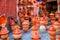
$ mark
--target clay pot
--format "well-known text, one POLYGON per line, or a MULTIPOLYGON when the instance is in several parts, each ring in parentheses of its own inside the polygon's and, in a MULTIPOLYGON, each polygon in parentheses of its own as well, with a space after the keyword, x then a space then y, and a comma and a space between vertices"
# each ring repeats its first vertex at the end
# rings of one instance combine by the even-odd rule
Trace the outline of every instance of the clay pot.
POLYGON ((21 30, 19 28, 15 28, 13 31, 13 33, 14 39, 18 39, 21 38, 22 34, 21 30))
POLYGON ((36 31, 32 31, 32 40, 41 40, 41 39, 38 32, 36 31))
POLYGON ((2 27, 6 27, 5 26, 7 23, 7 19, 4 15, 0 17, 0 24, 2 27))
POLYGON ((60 23, 60 15, 58 18, 58 22, 60 23))
POLYGON ((23 16, 23 14, 21 13, 19 13, 19 17, 22 18, 23 16))
POLYGON ((57 21, 55 21, 54 24, 53 24, 56 29, 56 30, 60 27, 60 23, 57 21))
POLYGON ((39 27, 35 25, 31 27, 32 32, 33 31, 37 31, 39 27))
POLYGON ((57 10, 55 13, 55 17, 58 18, 59 16, 59 14, 57 10))
POLYGON ((36 17, 32 17, 32 19, 31 20, 33 25, 35 25, 37 21, 36 17))
POLYGON ((44 25, 45 21, 43 17, 41 17, 40 21, 40 25, 44 25))
POLYGON ((55 14, 51 13, 49 15, 50 18, 54 17, 54 15, 55 14))
POLYGON ((50 36, 50 40, 56 40, 56 37, 52 36, 50 36))
POLYGON ((0 33, 1 35, 2 40, 3 39, 8 38, 8 35, 9 31, 4 28, 2 28, 0 33))
POLYGON ((55 38, 56 34, 56 28, 55 30, 54 26, 51 26, 48 31, 48 34, 49 32, 50 36, 54 36, 55 38))
POLYGON ((60 36, 59 35, 58 40, 60 40, 60 36))
POLYGON ((56 32, 59 33, 60 29, 60 24, 57 20, 56 23, 55 21, 53 25, 56 29, 56 32))
POLYGON ((13 20, 11 20, 10 23, 11 26, 15 25, 15 21, 13 20))
POLYGON ((11 27, 12 29, 13 30, 17 28, 21 29, 19 28, 21 27, 16 24, 11 27))

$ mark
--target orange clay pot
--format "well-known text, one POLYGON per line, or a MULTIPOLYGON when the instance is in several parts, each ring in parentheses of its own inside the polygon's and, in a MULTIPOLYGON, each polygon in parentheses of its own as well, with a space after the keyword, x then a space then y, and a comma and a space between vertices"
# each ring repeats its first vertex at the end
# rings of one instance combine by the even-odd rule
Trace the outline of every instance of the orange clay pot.
POLYGON ((31 20, 33 25, 36 24, 37 20, 36 17, 32 17, 32 19, 31 20))
POLYGON ((51 26, 48 31, 48 34, 49 32, 50 36, 54 36, 55 38, 56 34, 56 29, 52 26, 51 26))
POLYGON ((20 28, 20 25, 19 27, 16 23, 15 25, 11 27, 12 29, 13 30, 17 28, 21 29, 20 28))
POLYGON ((9 31, 4 28, 2 28, 0 33, 1 35, 2 40, 3 39, 8 38, 8 35, 9 31))
POLYGON ((10 23, 11 26, 15 25, 15 24, 14 20, 11 20, 10 23))
POLYGON ((59 14, 57 10, 55 13, 55 17, 58 18, 59 16, 59 14))
POLYGON ((58 21, 55 21, 54 24, 53 24, 56 30, 59 28, 60 24, 58 21))
POLYGON ((40 22, 40 25, 44 25, 45 23, 45 21, 43 17, 42 16, 39 22, 40 22))
POLYGON ((58 40, 60 40, 60 36, 59 35, 58 40))
POLYGON ((34 12, 32 10, 30 15, 33 16, 34 16, 34 12))
POLYGON ((50 40, 56 40, 56 37, 50 36, 50 40))
POLYGON ((54 17, 54 15, 55 14, 51 13, 49 15, 50 18, 54 17))
POLYGON ((60 15, 58 18, 58 22, 60 23, 60 15))
POLYGON ((27 18, 28 18, 28 15, 26 13, 24 17, 27 18))
POLYGON ((19 28, 15 28, 13 31, 13 35, 15 39, 17 39, 21 38, 22 34, 21 30, 19 28))
POLYGON ((31 27, 32 32, 33 31, 37 31, 39 27, 35 25, 31 27))
POLYGON ((6 27, 5 26, 7 23, 7 18, 5 16, 1 16, 0 19, 0 24, 2 27, 6 27))
POLYGON ((20 18, 24 16, 23 15, 22 13, 19 13, 19 16, 20 18))
POLYGON ((24 23, 24 18, 23 17, 21 18, 20 19, 21 24, 23 21, 24 23))
POLYGON ((41 39, 38 32, 37 31, 33 31, 32 34, 32 40, 41 40, 41 39))

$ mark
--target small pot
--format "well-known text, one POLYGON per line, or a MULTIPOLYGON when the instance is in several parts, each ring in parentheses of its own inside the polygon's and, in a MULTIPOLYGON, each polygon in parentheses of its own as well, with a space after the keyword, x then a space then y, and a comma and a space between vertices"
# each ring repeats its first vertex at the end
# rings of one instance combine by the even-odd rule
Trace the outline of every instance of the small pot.
POLYGON ((37 31, 33 31, 35 32, 32 32, 32 40, 41 40, 41 39, 37 31))
POLYGON ((8 37, 8 35, 9 31, 4 28, 2 28, 1 30, 1 34, 0 32, 1 36, 2 39, 7 39, 8 37))
POLYGON ((15 28, 13 31, 13 33, 14 39, 18 39, 21 38, 22 34, 21 30, 19 28, 15 28))

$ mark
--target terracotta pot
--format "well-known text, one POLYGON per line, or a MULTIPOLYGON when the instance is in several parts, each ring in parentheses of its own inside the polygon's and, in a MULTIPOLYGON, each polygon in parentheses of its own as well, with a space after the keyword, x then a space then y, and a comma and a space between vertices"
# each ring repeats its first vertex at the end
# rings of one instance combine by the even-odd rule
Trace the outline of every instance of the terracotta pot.
POLYGON ((35 25, 37 21, 36 17, 33 17, 31 20, 33 25, 35 25))
POLYGON ((21 27, 16 24, 11 27, 12 29, 13 30, 17 28, 21 29, 19 28, 21 27))
POLYGON ((15 25, 15 21, 13 20, 11 20, 10 23, 11 26, 15 25))
POLYGON ((50 35, 50 40, 56 40, 56 37, 54 36, 55 37, 51 36, 50 35))
POLYGON ((59 16, 59 14, 57 10, 55 13, 55 17, 58 18, 59 16))
POLYGON ((60 23, 60 15, 58 18, 58 22, 60 23))
POLYGON ((13 33, 14 39, 18 39, 21 38, 22 34, 21 30, 19 28, 15 28, 13 31, 13 33))
POLYGON ((7 23, 7 19, 4 15, 0 17, 0 24, 2 27, 6 27, 5 26, 7 23))
POLYGON ((32 31, 32 40, 41 40, 41 39, 37 31, 32 31))
POLYGON ((44 25, 45 23, 45 21, 43 17, 41 17, 40 20, 40 25, 44 25))
POLYGON ((57 31, 60 26, 60 23, 57 21, 55 21, 54 24, 53 24, 56 29, 57 31))
POLYGON ((37 31, 39 27, 35 25, 31 27, 32 32, 33 31, 37 31))
POLYGON ((57 40, 60 40, 60 36, 59 36, 57 40))
POLYGON ((54 15, 55 14, 51 13, 49 15, 50 18, 54 17, 54 15))
POLYGON ((3 39, 8 38, 8 35, 9 31, 4 28, 2 28, 0 33, 1 35, 2 40, 3 39))
POLYGON ((22 13, 19 13, 19 16, 20 18, 24 16, 23 15, 22 13))
POLYGON ((24 18, 22 18, 24 17, 20 18, 20 22, 24 22, 24 18))
POLYGON ((51 26, 48 31, 48 32, 50 35, 51 36, 55 36, 56 34, 56 29, 52 26, 51 26))

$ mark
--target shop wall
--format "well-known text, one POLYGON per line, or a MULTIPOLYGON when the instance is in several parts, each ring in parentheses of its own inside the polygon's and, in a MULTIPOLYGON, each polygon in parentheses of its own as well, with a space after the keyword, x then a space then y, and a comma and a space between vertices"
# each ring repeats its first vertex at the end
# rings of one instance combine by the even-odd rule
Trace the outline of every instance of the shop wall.
POLYGON ((0 15, 6 15, 7 17, 11 16, 15 18, 16 18, 16 0, 0 0, 0 15))

